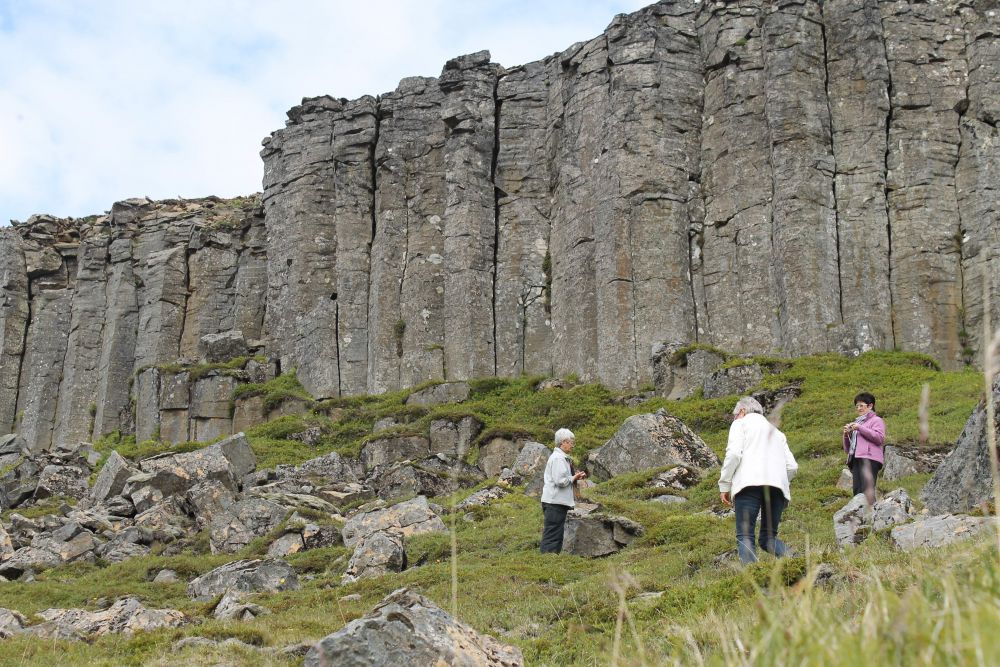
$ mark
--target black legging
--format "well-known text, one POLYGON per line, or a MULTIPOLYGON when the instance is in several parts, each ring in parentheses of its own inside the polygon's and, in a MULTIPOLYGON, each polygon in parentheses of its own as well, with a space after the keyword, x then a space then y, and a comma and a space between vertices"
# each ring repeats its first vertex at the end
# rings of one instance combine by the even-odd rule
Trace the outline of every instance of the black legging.
POLYGON ((546 503, 542 503, 544 523, 540 549, 541 553, 560 553, 562 549, 565 520, 570 507, 565 505, 546 503))
POLYGON ((877 461, 865 458, 855 458, 852 463, 851 467, 853 487, 852 490, 855 496, 863 493, 867 495, 869 488, 873 494, 874 492, 878 475, 884 464, 877 461))

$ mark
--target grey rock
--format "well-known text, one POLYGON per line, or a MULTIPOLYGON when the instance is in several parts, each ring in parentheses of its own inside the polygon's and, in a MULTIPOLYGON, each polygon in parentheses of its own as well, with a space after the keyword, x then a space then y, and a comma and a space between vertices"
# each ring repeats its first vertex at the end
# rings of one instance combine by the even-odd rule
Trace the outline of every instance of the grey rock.
POLYGON ((717 398, 725 396, 744 394, 763 379, 763 370, 758 364, 747 364, 739 366, 721 369, 714 372, 705 379, 703 386, 703 397, 708 398, 717 398))
POLYGON ((247 355, 248 351, 247 344, 242 331, 234 330, 220 333, 202 335, 198 342, 199 353, 204 361, 211 363, 223 362, 247 355))
POLYGON ((5 455, 13 455, 18 456, 27 451, 27 444, 22 437, 15 433, 0 436, 0 454, 5 455))
POLYGON ((206 480, 197 484, 188 490, 185 495, 185 508, 188 514, 193 517, 199 527, 209 526, 216 516, 232 508, 236 501, 236 497, 231 488, 218 480, 206 480))
MULTIPOLYGON (((1000 410, 995 413, 999 419, 992 425, 987 424, 985 401, 981 401, 967 421, 953 449, 934 473, 921 492, 921 499, 928 510, 933 514, 961 512, 991 500, 993 496, 993 483, 990 460, 987 429, 991 428, 1000 438, 1000 410)), ((991 395, 986 399, 993 401, 995 409, 1000 407, 1000 376, 993 382, 991 395)))
POLYGON ((454 458, 464 459, 469 450, 471 443, 479 434, 482 428, 482 423, 474 417, 468 416, 456 421, 450 420, 435 420, 431 422, 429 427, 430 451, 436 453, 444 453, 454 458))
POLYGON ((491 637, 481 634, 454 619, 429 600, 404 588, 395 591, 382 600, 372 611, 322 640, 307 653, 304 667, 320 667, 326 663, 350 667, 402 664, 480 665, 494 667, 519 667, 525 664, 519 648, 501 644, 491 637))
POLYGON ((563 539, 563 552, 590 558, 606 556, 621 550, 644 532, 641 525, 624 517, 607 515, 597 512, 582 514, 576 510, 571 510, 567 516, 563 539))
POLYGON ((85 498, 88 494, 88 479, 90 474, 89 469, 73 466, 47 465, 41 471, 34 494, 35 499, 48 498, 54 496, 58 496, 77 499, 85 498))
POLYGON ((406 566, 406 556, 403 544, 403 536, 396 532, 379 531, 367 535, 355 544, 353 553, 342 578, 342 584, 351 583, 360 579, 378 577, 389 573, 402 571, 406 566))
POLYGON ((104 506, 109 515, 120 517, 131 517, 135 515, 136 511, 134 504, 130 499, 119 495, 120 496, 112 496, 105 501, 104 506))
POLYGON ((131 497, 138 488, 150 487, 165 495, 184 492, 203 480, 217 480, 234 490, 238 489, 238 481, 256 468, 256 458, 244 435, 240 433, 202 449, 176 454, 163 454, 139 461, 139 468, 150 477, 135 481, 130 480, 125 490, 131 497))
POLYGON ((893 542, 898 548, 907 551, 922 547, 938 547, 972 537, 989 528, 991 522, 991 518, 947 514, 932 516, 893 528, 890 535, 893 542))
POLYGON ((126 541, 113 540, 100 546, 96 551, 97 555, 104 560, 110 563, 117 563, 137 557, 148 555, 151 550, 150 546, 126 541))
POLYGON ((463 511, 472 507, 485 506, 509 494, 509 491, 499 486, 491 486, 475 492, 471 494, 465 499, 455 505, 455 511, 463 511))
POLYGON ((259 605, 243 601, 245 594, 234 590, 228 590, 213 610, 213 617, 219 620, 227 620, 250 621, 258 616, 270 613, 267 609, 259 605))
POLYGON ((342 530, 344 546, 352 547, 371 533, 397 531, 405 537, 432 532, 447 532, 447 528, 439 516, 432 511, 425 497, 420 496, 416 498, 384 508, 369 510, 362 510, 348 519, 342 530))
POLYGON ((680 420, 661 410, 652 414, 636 415, 627 419, 610 440, 587 457, 587 466, 593 476, 599 479, 606 479, 623 473, 664 466, 685 466, 706 469, 719 464, 718 458, 704 442, 680 420))
POLYGON ((540 443, 528 441, 522 447, 511 467, 502 471, 499 479, 510 484, 526 484, 525 493, 532 497, 540 497, 544 481, 544 469, 548 459, 552 452, 550 448, 540 443))
POLYGON ((653 477, 650 484, 654 488, 667 488, 679 490, 685 490, 697 484, 700 478, 700 473, 697 469, 684 466, 676 466, 653 477))
POLYGON ((882 472, 882 478, 888 481, 896 480, 906 476, 918 473, 920 471, 916 460, 900 452, 900 448, 893 446, 886 446, 884 453, 885 462, 882 472))
POLYGON ((80 609, 47 609, 37 614, 44 622, 30 627, 27 632, 36 636, 49 639, 78 639, 109 634, 122 634, 130 636, 139 631, 149 631, 161 628, 178 627, 186 623, 187 619, 182 612, 170 609, 148 609, 135 597, 127 597, 117 601, 106 610, 92 612, 80 609))
POLYGON ((14 610, 4 608, 0 608, 0 639, 5 639, 23 630, 27 625, 27 619, 21 614, 14 610))
POLYGON ((17 415, 17 400, 22 358, 24 353, 25 332, 27 328, 30 310, 29 301, 29 283, 22 239, 12 227, 1 227, 0 232, 0 301, 0 433, 6 434, 0 437, 0 450, 9 454, 12 447, 17 447, 18 452, 28 444, 19 436, 6 438, 15 427, 15 419, 17 415), (19 438, 15 445, 13 439, 19 438))
POLYGON ((488 477, 498 477, 504 469, 514 465, 521 448, 518 443, 507 438, 495 437, 488 442, 480 446, 479 455, 477 464, 488 477))
POLYGON ((196 600, 207 600, 230 591, 241 593, 272 592, 298 589, 299 585, 298 579, 293 569, 285 561, 278 559, 257 560, 234 561, 218 567, 191 581, 187 588, 187 595, 196 600))
POLYGON ((122 491, 128 478, 139 472, 129 462, 116 451, 112 451, 98 475, 91 490, 90 495, 92 499, 99 502, 104 501, 113 496, 118 496, 122 491))
POLYGON ((250 543, 254 538, 264 536, 279 525, 285 518, 287 511, 285 507, 271 501, 259 498, 248 498, 237 502, 230 508, 215 515, 210 522, 210 542, 213 553, 235 553, 250 543))
POLYGON ((179 583, 180 579, 175 570, 168 569, 164 569, 159 571, 153 579, 152 578, 153 583, 168 584, 179 583))
POLYGON ((912 502, 906 491, 901 488, 888 493, 874 504, 872 518, 872 530, 879 531, 912 520, 913 510, 912 502))
POLYGON ((650 501, 666 505, 681 504, 686 503, 688 499, 680 496, 665 494, 654 497, 650 501))
POLYGON ((431 406, 449 403, 459 403, 468 399, 471 393, 469 385, 465 382, 444 382, 415 392, 409 395, 405 401, 407 405, 426 406, 431 406))
POLYGON ((864 494, 858 494, 846 505, 834 515, 833 523, 836 541, 842 548, 859 543, 865 539, 874 531, 880 531, 912 520, 912 502, 904 489, 897 489, 879 500, 869 509, 864 494))
POLYGON ((451 459, 442 453, 437 455, 413 461, 405 461, 374 470, 369 480, 379 497, 386 500, 417 495, 434 497, 448 495, 460 489, 475 486, 484 480, 485 476, 477 467, 451 459))
POLYGON ((865 525, 865 514, 870 511, 864 494, 857 494, 842 508, 835 513, 833 519, 834 533, 837 544, 842 548, 859 543, 867 537, 870 531, 865 525))
POLYGON ((388 436, 383 438, 370 440, 363 446, 360 456, 360 460, 365 470, 369 471, 378 466, 382 466, 407 459, 419 458, 430 453, 430 444, 427 438, 420 436, 388 436))
POLYGON ((14 553, 13 545, 10 536, 1 523, 0 524, 0 562, 8 560, 14 553))
POLYGON ((305 544, 302 535, 296 532, 286 533, 275 540, 268 548, 267 555, 270 558, 281 558, 301 551, 305 548, 305 544))
POLYGON ((842 469, 835 486, 839 489, 850 491, 853 489, 853 476, 850 470, 846 468, 842 469))

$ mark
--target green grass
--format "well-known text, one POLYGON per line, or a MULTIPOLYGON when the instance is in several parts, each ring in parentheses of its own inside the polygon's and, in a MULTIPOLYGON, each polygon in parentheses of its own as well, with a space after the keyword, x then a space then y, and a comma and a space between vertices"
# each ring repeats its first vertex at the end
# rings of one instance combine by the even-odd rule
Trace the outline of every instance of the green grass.
MULTIPOLYGON (((627 608, 639 640, 624 628, 620 664, 671 664, 752 665, 973 664, 1000 651, 999 576, 994 543, 985 538, 941 550, 897 553, 878 534, 848 553, 834 549, 832 514, 847 502, 849 494, 834 487, 843 464, 839 427, 854 417, 852 396, 863 389, 875 393, 891 443, 917 443, 920 386, 931 385, 930 444, 953 442, 980 396, 982 378, 972 371, 942 372, 920 354, 870 353, 854 359, 823 355, 788 361, 781 373, 764 377, 762 389, 800 383, 802 394, 784 408, 782 427, 800 464, 781 534, 799 556, 779 562, 769 558, 743 571, 732 558, 719 560, 735 546, 733 521, 701 513, 719 506, 716 469, 685 493, 687 504, 663 506, 648 501, 659 492, 646 485, 657 469, 619 476, 587 492, 609 510, 641 522, 646 533, 619 554, 600 560, 538 554, 541 513, 538 501, 515 492, 456 521, 459 578, 458 609, 461 620, 523 650, 528 665, 609 665, 618 604, 610 581, 621 573, 628 574, 627 608), (811 586, 810 574, 818 563, 826 563, 837 573, 833 585, 811 586)), ((0 605, 31 613, 50 606, 92 606, 98 598, 136 592, 150 605, 179 608, 197 619, 198 624, 134 637, 97 638, 92 644, 10 639, 0 642, 0 664, 124 665, 185 663, 298 664, 293 660, 237 649, 189 649, 180 654, 169 653, 170 643, 183 636, 235 637, 264 648, 317 639, 362 615, 391 590, 409 585, 447 609, 450 604, 450 536, 428 534, 407 541, 410 561, 423 557, 427 564, 393 576, 339 585, 350 551, 338 546, 290 556, 289 560, 302 576, 302 589, 253 598, 274 612, 247 624, 211 621, 206 605, 186 600, 183 583, 156 587, 148 579, 163 566, 179 570, 185 580, 222 562, 263 550, 262 540, 233 557, 207 555, 202 546, 178 557, 148 556, 105 568, 80 564, 45 571, 34 584, 3 584, 0 605), (360 593, 360 601, 340 601, 348 593, 360 593)), ((377 419, 394 415, 407 432, 425 433, 432 419, 474 416, 485 425, 479 443, 499 434, 526 434, 548 444, 556 427, 567 426, 577 432, 576 460, 608 439, 628 416, 664 407, 694 429, 719 455, 723 453, 734 397, 676 401, 654 398, 633 409, 615 402, 616 394, 595 384, 534 392, 538 378, 474 381, 471 399, 461 404, 416 409, 403 403, 409 392, 328 400, 302 415, 289 415, 251 429, 248 435, 262 467, 303 461, 330 450, 355 455, 377 419), (315 425, 321 429, 320 444, 310 447, 287 437, 315 425)), ((902 486, 916 499, 927 474, 879 485, 884 492, 902 486)), ((126 438, 109 438, 98 449, 138 453, 143 447, 126 438)), ((435 501, 446 505, 470 495, 471 489, 435 501)))

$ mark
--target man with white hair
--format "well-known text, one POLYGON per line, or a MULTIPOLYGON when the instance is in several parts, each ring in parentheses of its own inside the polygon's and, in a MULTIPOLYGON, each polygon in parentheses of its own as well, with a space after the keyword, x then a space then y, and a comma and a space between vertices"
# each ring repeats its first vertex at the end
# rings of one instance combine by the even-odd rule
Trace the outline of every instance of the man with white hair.
POLYGON ((540 550, 543 553, 559 553, 562 549, 564 526, 567 513, 575 505, 573 484, 587 476, 583 471, 575 472, 568 455, 575 445, 575 436, 569 429, 561 428, 555 432, 555 447, 547 462, 544 474, 544 484, 541 497, 544 521, 540 550))
POLYGON ((720 476, 719 487, 722 502, 727 505, 735 504, 737 547, 740 560, 745 565, 758 560, 754 540, 757 517, 761 515, 759 543, 764 550, 778 557, 785 555, 787 548, 777 536, 781 516, 790 499, 789 482, 799 467, 789 449, 785 435, 763 416, 763 407, 752 396, 739 399, 733 411, 734 420, 730 428, 725 456, 720 476))

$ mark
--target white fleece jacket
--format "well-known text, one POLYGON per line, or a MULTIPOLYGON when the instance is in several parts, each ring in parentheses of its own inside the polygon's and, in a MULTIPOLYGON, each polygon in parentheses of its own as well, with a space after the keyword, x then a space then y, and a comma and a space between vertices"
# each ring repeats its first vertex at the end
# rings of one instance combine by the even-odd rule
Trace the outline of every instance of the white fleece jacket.
POLYGON ((731 492, 732 498, 746 486, 771 486, 781 489, 786 499, 791 500, 789 485, 797 470, 798 466, 788 446, 785 435, 760 414, 751 413, 733 422, 730 428, 725 456, 720 476, 719 485, 720 492, 731 492))

